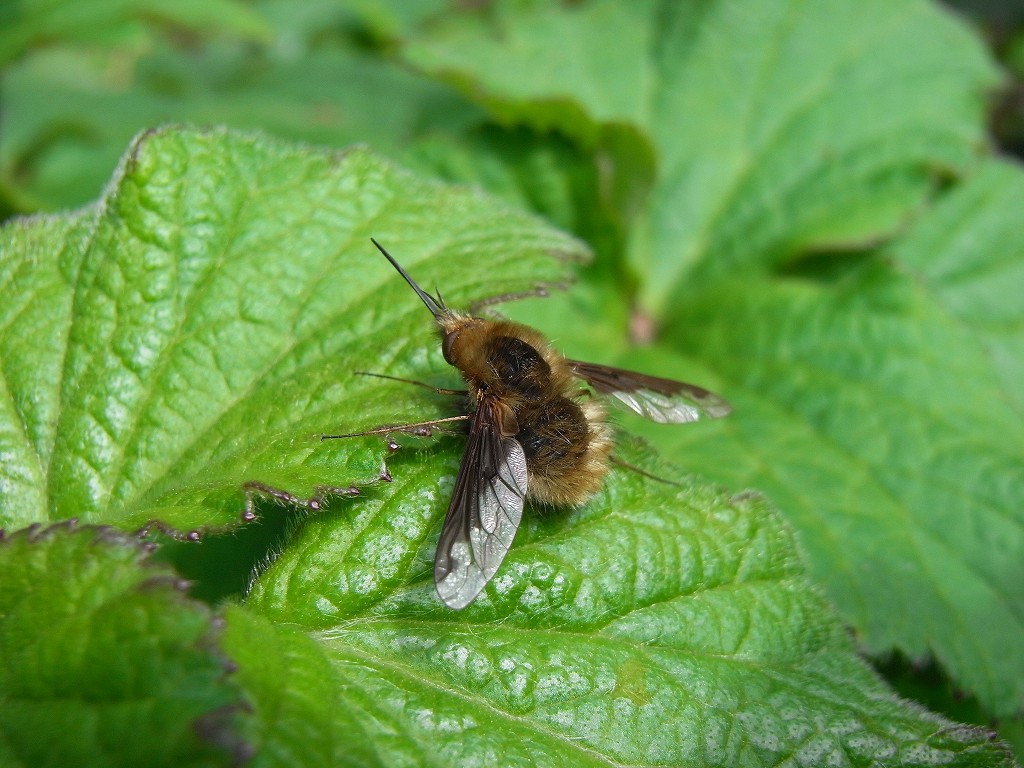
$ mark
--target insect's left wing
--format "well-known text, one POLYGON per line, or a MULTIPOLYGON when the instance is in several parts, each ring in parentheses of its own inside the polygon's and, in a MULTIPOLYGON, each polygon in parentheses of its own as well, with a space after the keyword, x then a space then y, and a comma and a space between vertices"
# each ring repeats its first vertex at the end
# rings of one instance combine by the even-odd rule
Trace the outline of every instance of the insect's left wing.
POLYGON ((459 469, 452 497, 443 525, 435 558, 434 577, 437 594, 446 605, 454 609, 464 608, 479 594, 494 575, 507 553, 520 523, 528 484, 526 459, 522 446, 512 437, 503 437, 503 408, 486 395, 479 402, 459 469))
POLYGON ((701 387, 691 384, 647 375, 613 367, 571 360, 566 360, 576 375, 585 380, 596 393, 612 398, 620 404, 652 421, 659 423, 687 423, 703 418, 721 418, 732 412, 729 403, 719 396, 701 387))

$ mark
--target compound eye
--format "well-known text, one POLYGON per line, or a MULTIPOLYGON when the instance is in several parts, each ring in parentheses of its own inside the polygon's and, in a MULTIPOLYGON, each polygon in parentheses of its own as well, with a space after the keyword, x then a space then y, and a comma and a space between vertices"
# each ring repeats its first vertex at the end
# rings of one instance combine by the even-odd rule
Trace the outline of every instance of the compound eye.
POLYGON ((459 334, 459 331, 452 331, 445 336, 442 342, 442 351, 444 359, 451 365, 455 366, 455 364, 452 358, 452 348, 459 334))

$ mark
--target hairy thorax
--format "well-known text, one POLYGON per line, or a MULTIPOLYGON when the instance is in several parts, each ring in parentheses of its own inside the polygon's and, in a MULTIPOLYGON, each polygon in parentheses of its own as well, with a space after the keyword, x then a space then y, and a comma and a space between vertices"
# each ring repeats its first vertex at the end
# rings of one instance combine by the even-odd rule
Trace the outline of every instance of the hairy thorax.
POLYGON ((603 410, 579 385, 563 357, 546 343, 540 334, 527 327, 511 322, 482 322, 460 317, 461 323, 447 333, 446 358, 460 369, 469 386, 474 407, 483 396, 496 398, 510 416, 506 420, 507 436, 515 438, 523 448, 529 473, 529 496, 543 503, 575 506, 583 503, 598 490, 606 470, 611 441, 603 410))

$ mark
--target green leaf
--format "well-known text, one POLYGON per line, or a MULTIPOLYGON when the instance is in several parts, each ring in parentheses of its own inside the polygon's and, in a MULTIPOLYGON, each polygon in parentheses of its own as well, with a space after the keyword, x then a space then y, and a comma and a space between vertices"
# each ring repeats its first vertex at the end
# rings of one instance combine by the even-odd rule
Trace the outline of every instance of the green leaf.
POLYGON ((967 168, 983 142, 983 94, 996 78, 979 42, 954 21, 923 2, 888 0, 772 3, 758 6, 734 2, 676 3, 598 1, 571 7, 550 4, 496 9, 487 26, 474 17, 455 18, 409 45, 407 55, 418 66, 454 83, 504 121, 520 121, 542 129, 554 126, 588 144, 604 129, 630 127, 654 147, 657 178, 632 235, 629 258, 641 281, 639 303, 656 317, 712 279, 777 265, 806 250, 863 243, 893 232, 929 196, 938 175, 967 168))
MULTIPOLYGON (((482 598, 458 614, 438 602, 431 579, 432 552, 463 443, 455 434, 408 441, 392 455, 378 435, 324 443, 318 434, 446 415, 453 409, 422 388, 351 375, 367 369, 451 386, 456 374, 443 361, 429 316, 404 284, 367 244, 372 233, 427 287, 440 286, 452 306, 565 278, 565 264, 550 255, 581 256, 579 243, 476 192, 423 180, 361 149, 334 154, 229 132, 166 129, 139 137, 101 203, 72 216, 20 221, 2 229, 0 292, 13 299, 0 317, 5 473, 0 495, 4 520, 50 519, 69 514, 131 528, 148 522, 181 530, 231 525, 246 502, 243 483, 258 481, 266 492, 248 500, 268 514, 273 500, 306 501, 309 511, 239 606, 227 611, 223 648, 234 662, 253 717, 214 732, 218 744, 255 753, 257 762, 287 765, 393 765, 397 763, 692 764, 716 765, 797 763, 1010 765, 1008 752, 982 729, 957 725, 897 699, 856 655, 843 627, 807 578, 792 532, 760 497, 725 493, 692 481, 629 440, 619 440, 617 456, 672 483, 616 467, 595 500, 578 510, 529 510, 516 544, 482 598), (362 494, 324 510, 324 484, 345 489, 355 482, 362 494), (36 350, 42 337, 63 340, 36 350)), ((46 578, 0 576, 4 589, 92 575, 112 591, 144 572, 133 549, 127 578, 91 570, 94 556, 62 554, 37 566, 46 578)), ((0 618, 30 613, 35 621, 6 635, 33 649, 54 601, 73 622, 83 615, 87 591, 71 591, 0 609, 0 618)), ((143 762, 137 751, 154 742, 143 729, 114 742, 110 762, 143 762)), ((175 702, 174 687, 151 703, 128 706, 118 725, 175 702)), ((178 762, 212 760, 197 741, 171 753, 178 762)), ((58 654, 37 694, 63 690, 58 654)), ((163 628, 144 621, 130 626, 162 648, 163 628)), ((168 610, 159 612, 173 627, 196 627, 168 610)), ((118 660, 118 636, 96 650, 118 660)), ((137 618, 136 602, 122 597, 114 606, 137 618)), ((187 670, 206 682, 202 656, 187 670)), ((24 730, 27 741, 46 731, 40 723, 24 730)), ((187 715, 209 712, 205 697, 187 715)))
MULTIPOLYGON (((1008 754, 981 730, 953 725, 896 699, 854 654, 850 642, 821 597, 805 580, 791 533, 758 496, 730 496, 682 479, 680 488, 646 479, 634 472, 616 469, 598 498, 579 511, 530 513, 501 571, 479 600, 457 615, 436 599, 431 576, 432 544, 455 469, 457 446, 437 446, 430 456, 397 454, 392 462, 393 483, 352 506, 351 514, 310 517, 279 559, 257 581, 244 608, 228 615, 227 649, 240 665, 258 721, 296 724, 267 734, 263 748, 284 764, 474 764, 490 762, 555 765, 768 765, 787 758, 797 764, 818 765, 840 758, 852 765, 923 764, 1010 765, 1008 754), (355 734, 353 755, 340 733, 355 734), (269 673, 259 678, 246 669, 249 663, 269 673), (310 682, 292 687, 281 684, 290 678, 310 682), (372 759, 361 751, 366 742, 374 745, 372 759)), ((626 460, 673 477, 675 471, 628 443, 617 448, 626 460)))
MULTIPOLYGON (((1021 282, 1024 244, 1017 227, 1024 177, 1019 168, 992 164, 955 193, 884 259, 871 259, 835 287, 796 279, 766 285, 738 284, 715 295, 715 308, 693 301, 674 316, 675 328, 703 324, 702 355, 712 357, 741 416, 699 444, 708 474, 730 484, 756 484, 781 505, 800 528, 817 573, 874 651, 894 646, 915 657, 930 652, 989 707, 1007 715, 1024 706, 1024 658, 1017 638, 1023 636, 1024 520, 1019 503, 1024 494, 1020 467, 1024 461, 1024 412, 1016 384, 1024 374, 1019 353, 1022 319, 1016 288, 1021 282)), ((661 443, 692 452, 699 449, 683 434, 663 435, 661 443)), ((677 334, 672 340, 683 349, 697 342, 677 334)))
MULTIPOLYGON (((580 244, 471 191, 424 181, 359 148, 337 155, 219 131, 165 130, 141 136, 101 205, 70 218, 25 220, 0 231, 0 290, 9 300, 0 308, 1 444, 5 458, 0 473, 0 524, 14 525, 72 517, 130 528, 154 523, 177 531, 238 525, 243 507, 243 485, 254 480, 315 504, 326 490, 373 481, 384 473, 380 450, 342 451, 318 435, 370 426, 359 415, 385 403, 392 419, 424 419, 416 393, 405 387, 396 394, 353 375, 356 370, 399 372, 436 344, 426 322, 429 316, 368 241, 376 235, 429 287, 438 272, 414 267, 424 254, 444 252, 444 293, 457 303, 488 294, 535 288, 565 278, 564 265, 549 254, 581 255, 580 244)), ((434 370, 448 367, 435 355, 434 370)))
POLYGON ((391 716, 360 693, 360 674, 331 659, 318 639, 296 627, 272 622, 257 613, 234 607, 227 611, 224 644, 237 666, 237 679, 249 695, 258 727, 251 728, 256 766, 382 766, 423 762, 428 752, 415 761, 416 747, 404 734, 403 717, 391 716))
POLYGON ((963 332, 970 336, 986 361, 976 370, 990 378, 998 391, 997 399, 1024 415, 1024 394, 1018 385, 1024 373, 1024 315, 1017 288, 1024 283, 1024 238, 1020 230, 1017 203, 1024 188, 1024 174, 1019 164, 990 162, 983 165, 969 181, 943 200, 935 214, 921 221, 894 251, 894 259, 907 269, 919 284, 929 303, 946 315, 963 332))
POLYGON ((128 540, 110 530, 61 525, 45 529, 31 528, 0 539, 0 675, 0 762, 8 766, 201 766, 224 765, 247 752, 236 729, 242 702, 236 685, 227 679, 227 662, 216 649, 214 625, 208 608, 184 598, 182 584, 169 569, 145 563, 147 551, 140 542, 128 540))
MULTIPOLYGON (((575 215, 589 226, 574 231, 589 238, 600 254, 608 223, 622 227, 637 214, 651 189, 658 160, 650 137, 644 130, 641 114, 649 77, 644 60, 649 37, 645 17, 629 4, 589 3, 568 11, 508 4, 488 9, 487 16, 495 28, 452 14, 426 28, 425 33, 411 38, 402 53, 414 66, 452 84, 486 109, 502 126, 528 125, 543 137, 566 135, 587 151, 588 171, 598 177, 584 200, 578 200, 575 215), (597 210, 609 221, 596 225, 586 220, 597 210)), ((460 151, 482 164, 507 163, 512 174, 522 151, 523 139, 515 135, 484 143, 477 136, 459 137, 460 151)), ((621 250, 625 236, 617 233, 608 252, 621 250)), ((467 179, 489 181, 476 169, 469 169, 467 179)), ((569 161, 569 179, 578 173, 579 160, 569 161)), ((522 179, 528 189, 536 187, 536 179, 522 179)))
POLYGON ((595 331, 597 311, 576 298, 577 323, 533 314, 543 328, 558 329, 567 352, 701 383, 728 395, 736 409, 728 420, 681 431, 630 419, 626 422, 684 465, 733 488, 755 487, 769 495, 800 530, 814 573, 871 651, 883 654, 894 647, 916 659, 933 654, 961 688, 978 695, 987 710, 1010 716, 1022 706, 1024 661, 1017 638, 1022 636, 1024 521, 1020 510, 1024 404, 1017 384, 1024 376, 1020 301, 1024 244, 1019 232, 1019 201, 1024 193, 1024 175, 1017 166, 991 162, 950 195, 905 238, 884 253, 862 255, 859 267, 824 278, 809 269, 773 280, 745 280, 688 301, 665 321, 670 331, 654 346, 634 351, 595 331))
POLYGON ((0 230, 0 288, 6 299, 0 306, 0 401, 0 454, 4 459, 0 464, 0 526, 12 529, 52 519, 46 515, 48 474, 60 408, 60 390, 52 384, 61 380, 66 350, 67 329, 72 315, 74 297, 69 288, 76 281, 94 216, 88 211, 73 215, 14 221, 0 230))
POLYGON ((229 31, 255 39, 268 38, 269 30, 265 22, 247 4, 232 0, 139 0, 89 0, 85 3, 74 0, 24 0, 0 8, 0 67, 34 47, 56 41, 74 41, 94 45, 101 42, 123 42, 128 39, 146 37, 146 28, 155 21, 197 33, 208 34, 229 31))
POLYGON ((486 125, 450 138, 435 137, 414 143, 402 155, 403 161, 426 173, 457 182, 475 184, 519 207, 536 212, 558 226, 583 238, 598 256, 598 267, 613 267, 613 263, 600 255, 618 253, 624 241, 626 221, 622 211, 606 193, 602 172, 591 153, 581 149, 558 135, 541 136, 526 129, 508 130, 491 125, 486 125))

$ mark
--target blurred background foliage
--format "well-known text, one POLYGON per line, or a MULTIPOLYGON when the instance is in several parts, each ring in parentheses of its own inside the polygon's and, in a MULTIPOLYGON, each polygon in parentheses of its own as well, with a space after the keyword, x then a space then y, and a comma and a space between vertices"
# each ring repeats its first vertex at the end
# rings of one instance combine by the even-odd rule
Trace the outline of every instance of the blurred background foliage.
MULTIPOLYGON (((614 260, 599 258, 619 251, 624 225, 615 212, 580 203, 600 181, 586 152, 556 131, 541 132, 498 119, 450 87, 403 64, 402 47, 452 12, 488 13, 488 2, 432 0, 310 0, 302 3, 285 0, 92 0, 78 3, 49 0, 9 0, 0 4, 0 218, 78 207, 96 199, 134 133, 166 122, 262 129, 280 137, 340 148, 360 141, 421 170, 474 181, 545 216, 587 240, 599 256, 594 269, 629 289, 629 277, 614 260), (480 148, 480 152, 452 152, 452 143, 480 148), (486 150, 500 144, 504 161, 486 150)), ((1004 153, 1024 157, 1024 4, 1016 0, 949 0, 949 5, 978 30, 1007 74, 1003 86, 991 99, 988 119, 993 140, 1004 153)), ((880 663, 881 671, 905 694, 960 721, 993 722, 975 700, 957 689, 933 662, 908 660, 898 655, 880 663)), ((1002 734, 1021 748, 1024 726, 1013 720, 1000 723, 1002 734)), ((623 326, 631 319, 624 313, 609 320, 609 327, 623 326)), ((617 190, 618 198, 644 194, 644 189, 617 190)), ((635 337, 644 338, 644 328, 632 328, 635 337)))
MULTIPOLYGON (((282 137, 341 147, 360 140, 386 153, 416 157, 430 151, 431 142, 473 130, 484 140, 494 126, 481 109, 434 80, 416 74, 398 60, 400 44, 456 7, 486 9, 486 2, 368 0, 291 2, 287 0, 187 0, 94 0, 82 3, 22 0, 0 5, 0 217, 74 207, 96 198, 128 141, 137 131, 169 121, 263 129, 282 137)), ((1024 155, 1024 4, 1014 0, 948 0, 951 7, 975 24, 1010 77, 993 100, 990 119, 994 138, 1007 153, 1024 155)))

